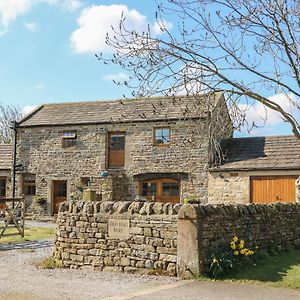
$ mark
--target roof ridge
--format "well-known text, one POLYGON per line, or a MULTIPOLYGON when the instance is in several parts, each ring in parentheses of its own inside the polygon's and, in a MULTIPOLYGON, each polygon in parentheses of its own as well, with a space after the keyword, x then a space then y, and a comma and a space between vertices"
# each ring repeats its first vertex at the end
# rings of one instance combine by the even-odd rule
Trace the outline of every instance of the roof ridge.
POLYGON ((41 105, 46 106, 66 105, 79 104, 98 104, 99 102, 104 103, 111 103, 123 101, 134 102, 134 101, 145 100, 149 99, 153 100, 158 99, 156 100, 163 99, 178 99, 182 98, 186 99, 187 98, 191 98, 196 96, 200 96, 202 97, 214 94, 218 95, 219 93, 224 94, 220 91, 215 91, 217 92, 209 92, 201 94, 193 95, 176 95, 168 96, 166 95, 141 97, 129 98, 106 99, 102 99, 83 101, 72 101, 68 102, 68 101, 63 102, 45 103, 41 105))

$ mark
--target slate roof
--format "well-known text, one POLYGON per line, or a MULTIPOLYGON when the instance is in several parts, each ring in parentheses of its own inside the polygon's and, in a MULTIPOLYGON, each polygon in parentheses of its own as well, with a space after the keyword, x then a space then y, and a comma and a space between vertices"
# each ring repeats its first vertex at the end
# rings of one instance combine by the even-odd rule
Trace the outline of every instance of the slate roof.
POLYGON ((217 167, 211 168, 211 171, 225 171, 260 170, 300 170, 300 140, 293 136, 270 136, 266 137, 235 138, 224 140, 221 145, 225 159, 221 165, 217 167))
POLYGON ((10 170, 12 166, 12 145, 10 144, 0 144, 0 170, 10 170))
POLYGON ((208 111, 213 109, 222 96, 221 92, 210 94, 204 94, 196 98, 183 96, 171 97, 154 97, 126 100, 84 102, 52 104, 46 104, 39 107, 33 112, 19 122, 21 127, 40 126, 71 125, 72 124, 96 124, 117 122, 131 122, 146 121, 167 120, 186 118, 197 118, 206 117, 208 111))

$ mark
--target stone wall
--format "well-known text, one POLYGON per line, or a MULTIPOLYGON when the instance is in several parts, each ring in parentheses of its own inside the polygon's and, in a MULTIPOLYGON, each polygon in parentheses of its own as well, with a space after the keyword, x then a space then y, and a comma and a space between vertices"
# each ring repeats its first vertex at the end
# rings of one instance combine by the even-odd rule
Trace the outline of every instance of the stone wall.
POLYGON ((61 205, 57 221, 57 231, 55 243, 55 257, 61 260, 63 266, 73 268, 91 267, 102 270, 150 273, 177 275, 184 278, 189 278, 203 273, 209 266, 211 255, 230 243, 233 236, 237 236, 245 241, 247 247, 256 251, 267 251, 271 248, 280 250, 300 247, 300 204, 244 205, 198 205, 164 204, 155 202, 131 201, 80 202, 66 202, 61 205))
POLYGON ((200 119, 196 120, 187 120, 163 122, 150 122, 123 124, 107 124, 79 126, 63 126, 18 128, 18 137, 17 158, 18 164, 22 164, 23 170, 18 176, 18 193, 21 194, 22 173, 36 174, 36 193, 47 198, 48 213, 51 213, 52 192, 51 187, 53 180, 68 180, 68 200, 73 195, 75 199, 79 199, 83 196, 80 191, 81 178, 88 177, 98 185, 97 187, 103 199, 109 199, 104 194, 108 191, 107 186, 113 186, 112 196, 113 200, 128 199, 134 199, 138 192, 138 183, 134 181, 133 176, 138 174, 184 172, 188 174, 188 178, 181 181, 181 196, 188 194, 196 194, 203 202, 207 202, 207 174, 209 141, 207 120, 200 119), (126 132, 125 144, 125 164, 124 169, 118 173, 114 170, 108 170, 110 175, 115 179, 113 183, 107 178, 108 182, 98 179, 100 171, 107 169, 106 161, 107 151, 107 132, 122 131, 126 132), (153 146, 153 127, 170 126, 171 130, 171 144, 166 147, 153 146), (61 138, 63 131, 77 130, 77 143, 75 147, 69 148, 61 148, 61 138))
POLYGON ((55 243, 55 257, 61 259, 63 267, 79 268, 90 267, 106 271, 117 271, 176 275, 177 233, 177 214, 181 206, 180 204, 166 204, 150 202, 126 201, 118 202, 105 201, 101 202, 66 202, 61 206, 57 221, 57 231, 55 243), (118 235, 118 229, 124 230, 125 237, 116 238, 110 231, 112 226, 108 225, 109 222, 118 222, 120 219, 129 222, 127 238, 126 228, 114 227, 118 235))
POLYGON ((250 176, 244 176, 235 172, 232 173, 226 172, 221 173, 215 172, 208 174, 208 203, 213 204, 217 204, 221 203, 228 204, 246 204, 250 202, 250 176))
POLYGON ((179 275, 183 277, 190 277, 191 274, 199 274, 208 268, 211 256, 224 246, 229 244, 234 235, 243 239, 248 247, 254 249, 258 246, 258 251, 266 251, 271 248, 275 248, 279 250, 295 248, 300 246, 300 204, 285 204, 277 203, 270 205, 256 205, 252 204, 248 205, 187 205, 183 206, 178 215, 178 251, 184 246, 190 250, 189 256, 181 253, 178 257, 179 262, 178 269, 179 275), (194 256, 194 261, 189 260, 191 256, 194 256), (185 241, 190 241, 188 245, 185 241))

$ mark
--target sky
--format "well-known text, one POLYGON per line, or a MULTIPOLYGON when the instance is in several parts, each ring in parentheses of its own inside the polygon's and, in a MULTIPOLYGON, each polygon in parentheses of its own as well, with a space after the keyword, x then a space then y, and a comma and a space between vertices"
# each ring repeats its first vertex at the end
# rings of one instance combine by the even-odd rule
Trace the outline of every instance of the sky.
MULTIPOLYGON (((116 86, 111 80, 126 80, 128 74, 116 66, 104 64, 96 59, 95 53, 103 52, 107 54, 112 53, 105 43, 106 32, 110 31, 111 24, 117 26, 121 13, 125 12, 129 24, 134 28, 145 28, 148 23, 157 35, 161 34, 155 23, 155 12, 156 4, 154 0, 142 0, 138 1, 130 0, 109 1, 77 0, 0 0, 0 102, 5 104, 18 106, 26 113, 41 104, 73 101, 90 101, 122 98, 123 94, 130 96, 130 91, 124 87, 116 86)), ((283 123, 278 115, 272 112, 268 112, 268 120, 263 128, 255 128, 249 133, 245 127, 235 136, 291 134, 289 126, 283 123)), ((250 124, 254 121, 263 120, 265 113, 265 109, 257 103, 248 113, 248 120, 250 124)), ((174 19, 166 19, 167 25, 172 32, 174 19)), ((274 99, 284 102, 282 95, 273 95, 274 99)))

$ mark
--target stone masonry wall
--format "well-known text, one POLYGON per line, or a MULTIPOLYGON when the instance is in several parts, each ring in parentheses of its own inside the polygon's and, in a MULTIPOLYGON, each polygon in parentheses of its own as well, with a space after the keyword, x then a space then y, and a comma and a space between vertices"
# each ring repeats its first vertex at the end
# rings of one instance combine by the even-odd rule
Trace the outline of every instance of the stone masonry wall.
POLYGON ((180 204, 166 204, 150 202, 127 201, 117 202, 106 201, 100 202, 80 202, 66 202, 61 205, 57 221, 57 231, 55 243, 55 257, 61 260, 64 267, 77 268, 90 267, 106 271, 117 271, 176 275, 177 243, 177 214, 181 206, 180 204), (130 221, 128 238, 118 238, 114 237, 109 234, 109 224, 110 220, 128 220, 130 221))
MULTIPOLYGON (((203 273, 209 266, 211 255, 230 243, 233 236, 237 236, 245 241, 247 247, 256 251, 265 251, 274 247, 280 250, 300 247, 300 204, 244 205, 198 205, 164 204, 155 202, 131 201, 119 201, 85 202, 66 202, 61 205, 57 221, 57 230, 54 253, 55 257, 61 261, 64 267, 77 268, 89 267, 101 270, 166 274, 188 278, 203 273), (121 227, 112 227, 111 223, 120 222, 128 222, 128 235, 114 236, 110 230, 117 230, 121 227)), ((125 225, 120 231, 127 230, 125 225)))
MULTIPOLYGON (((100 185, 100 190, 107 194, 107 184, 113 186, 114 192, 113 200, 134 199, 138 192, 137 182, 133 181, 133 175, 151 173, 186 172, 189 178, 181 181, 181 196, 194 193, 203 202, 207 202, 207 174, 209 145, 208 120, 201 119, 197 120, 187 120, 159 122, 148 122, 121 124, 112 124, 60 126, 45 127, 19 128, 18 133, 17 162, 23 166, 23 173, 36 174, 36 193, 47 198, 48 213, 51 213, 52 202, 52 194, 50 190, 53 180, 68 180, 68 200, 73 195, 75 199, 81 198, 80 186, 82 177, 93 177, 100 185), (113 183, 97 180, 100 171, 107 169, 106 161, 107 153, 107 132, 126 131, 125 146, 125 168, 120 172, 121 178, 112 170, 107 170, 116 178, 113 183), (169 147, 153 146, 153 127, 169 126, 171 130, 171 141, 169 147), (77 130, 77 143, 75 147, 62 149, 61 142, 62 133, 69 130, 77 130)), ((21 188, 22 174, 19 173, 17 186, 19 194, 22 194, 21 188)), ((108 199, 105 195, 102 199, 108 199)))
POLYGON ((198 274, 207 269, 212 254, 215 253, 224 246, 229 244, 234 235, 245 240, 246 245, 251 249, 258 247, 258 251, 266 251, 271 248, 276 248, 280 250, 300 247, 300 204, 285 204, 277 203, 270 205, 256 205, 252 204, 246 205, 190 205, 190 204, 183 206, 178 215, 178 251, 183 248, 182 244, 191 251, 197 254, 198 264, 190 265, 189 258, 183 259, 178 257, 180 262, 178 274, 183 277, 188 277, 190 273, 198 274), (195 234, 194 243, 186 244, 189 235, 195 234), (188 273, 185 270, 191 269, 188 273))
POLYGON ((212 172, 208 174, 208 204, 218 204, 222 203, 227 204, 248 204, 250 201, 250 176, 236 176, 236 173, 222 172, 224 173, 212 172), (234 176, 230 175, 234 173, 234 176))

